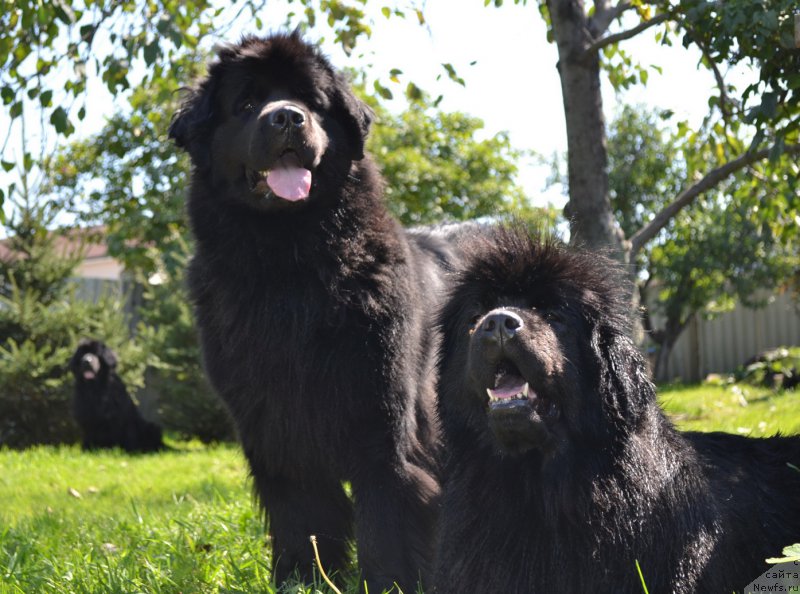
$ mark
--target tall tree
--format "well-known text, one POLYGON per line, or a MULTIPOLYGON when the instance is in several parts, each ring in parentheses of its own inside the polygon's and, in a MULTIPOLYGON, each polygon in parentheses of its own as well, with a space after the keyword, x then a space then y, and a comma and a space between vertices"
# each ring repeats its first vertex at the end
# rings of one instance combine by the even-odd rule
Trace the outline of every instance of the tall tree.
MULTIPOLYGON (((782 202, 790 192, 785 180, 773 179, 765 184, 770 168, 767 162, 732 175, 682 210, 640 251, 632 265, 641 300, 647 306, 645 324, 649 340, 655 344, 654 375, 659 379, 665 379, 666 364, 677 340, 690 321, 697 316, 709 317, 731 308, 736 302, 751 306, 760 305, 771 290, 788 285, 800 262, 794 221, 779 212, 760 213, 760 208, 782 202)), ((610 193, 612 209, 624 233, 628 234, 647 225, 687 181, 695 177, 716 150, 707 137, 687 132, 684 124, 679 124, 675 133, 667 124, 670 114, 647 111, 644 107, 625 106, 610 123, 608 144, 610 193)), ((792 165, 785 154, 778 168, 784 170, 792 165)))
MULTIPOLYGON (((569 200, 567 211, 574 239, 590 246, 612 246, 628 263, 634 260, 638 251, 658 234, 680 210, 736 172, 768 157, 799 152, 800 104, 800 51, 794 43, 795 0, 709 2, 702 0, 655 1, 641 0, 596 0, 588 7, 583 0, 539 0, 539 8, 557 45, 568 141, 568 168, 569 200), (606 137, 600 81, 604 70, 618 89, 636 81, 637 67, 621 46, 624 41, 655 28, 662 43, 670 44, 678 36, 684 46, 695 46, 703 57, 701 63, 713 73, 719 87, 709 102, 718 125, 712 126, 715 141, 723 145, 743 122, 754 125, 753 141, 734 153, 709 161, 700 178, 688 185, 645 225, 626 237, 616 223, 608 192, 606 137), (722 76, 723 67, 743 63, 754 64, 760 76, 739 94, 722 76)), ((638 68, 639 79, 644 81, 643 70, 638 68)))

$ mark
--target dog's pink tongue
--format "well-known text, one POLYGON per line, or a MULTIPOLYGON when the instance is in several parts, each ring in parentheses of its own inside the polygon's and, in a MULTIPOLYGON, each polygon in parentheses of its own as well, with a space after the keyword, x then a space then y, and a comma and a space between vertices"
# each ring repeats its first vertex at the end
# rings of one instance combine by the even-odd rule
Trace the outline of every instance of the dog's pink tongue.
POLYGON ((491 394, 494 398, 504 399, 508 399, 512 398, 520 393, 525 393, 526 383, 523 378, 515 376, 506 376, 501 378, 496 387, 490 390, 491 394))
POLYGON ((276 168, 269 171, 266 182, 275 195, 290 201, 296 201, 305 199, 308 197, 311 185, 312 175, 309 170, 295 166, 285 166, 282 164, 276 168))

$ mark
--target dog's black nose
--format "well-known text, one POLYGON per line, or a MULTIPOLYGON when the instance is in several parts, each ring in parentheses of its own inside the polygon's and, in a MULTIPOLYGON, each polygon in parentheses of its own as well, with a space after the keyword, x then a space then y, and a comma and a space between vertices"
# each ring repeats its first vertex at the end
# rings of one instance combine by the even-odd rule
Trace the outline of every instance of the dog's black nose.
POLYGON ((514 337, 519 329, 523 326, 523 321, 521 317, 512 311, 503 309, 493 311, 486 315, 480 323, 479 331, 484 339, 490 340, 496 342, 503 342, 514 337))
POLYGON ((301 128, 305 126, 306 122, 306 117, 304 112, 297 107, 290 105, 285 105, 268 114, 268 122, 270 126, 282 130, 287 130, 293 128, 301 128))

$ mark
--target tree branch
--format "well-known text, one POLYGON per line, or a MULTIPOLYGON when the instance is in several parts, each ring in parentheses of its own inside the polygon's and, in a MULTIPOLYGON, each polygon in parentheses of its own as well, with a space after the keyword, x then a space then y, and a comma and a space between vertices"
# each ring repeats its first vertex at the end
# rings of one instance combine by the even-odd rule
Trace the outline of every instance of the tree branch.
POLYGON ((597 0, 595 3, 595 13, 590 22, 590 28, 594 37, 598 37, 606 32, 611 23, 623 13, 633 7, 628 1, 620 1, 616 6, 609 8, 606 1, 597 0))
MULTIPOLYGON (((656 215, 651 222, 634 234, 630 239, 631 252, 630 259, 633 260, 640 249, 661 231, 674 216, 701 194, 714 187, 728 176, 757 161, 761 160, 769 156, 772 148, 768 148, 745 154, 710 171, 699 181, 677 196, 675 200, 656 215)), ((795 154, 800 153, 800 143, 784 146, 784 154, 795 154)))
POLYGON ((696 35, 692 28, 682 21, 680 21, 678 26, 684 28, 691 39, 700 50, 702 54, 708 63, 720 92, 720 109, 723 119, 727 125, 730 125, 730 120, 732 116, 731 106, 732 102, 728 96, 723 76, 711 55, 706 44, 702 41, 700 36, 696 35))
POLYGON ((661 13, 631 29, 606 36, 593 42, 584 52, 589 53, 596 52, 605 47, 631 38, 652 27, 667 21, 671 16, 667 13, 661 13))

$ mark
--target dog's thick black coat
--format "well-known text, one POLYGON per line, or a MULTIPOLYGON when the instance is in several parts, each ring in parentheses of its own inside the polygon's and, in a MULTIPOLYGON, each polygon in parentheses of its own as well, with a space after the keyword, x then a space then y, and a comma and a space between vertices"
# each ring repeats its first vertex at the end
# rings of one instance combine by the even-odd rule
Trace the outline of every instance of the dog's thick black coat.
POLYGON ((627 302, 618 288, 614 266, 599 256, 571 251, 553 241, 538 241, 517 230, 503 229, 488 241, 476 241, 440 320, 444 330, 440 375, 439 404, 445 446, 448 450, 436 584, 438 594, 559 592, 642 593, 637 561, 650 592, 715 593, 738 591, 767 569, 765 558, 780 555, 781 548, 800 539, 800 473, 786 464, 800 465, 800 437, 749 438, 723 433, 679 433, 660 410, 641 355, 628 337, 627 302))
POLYGON ((129 452, 153 452, 163 448, 161 427, 143 418, 116 371, 117 357, 107 345, 97 340, 82 339, 69 363, 69 367, 75 378, 74 407, 74 416, 82 434, 82 447, 87 450, 119 447, 129 452))
POLYGON ((355 535, 359 565, 372 593, 397 583, 408 593, 430 572, 439 489, 434 364, 436 338, 433 315, 441 289, 442 267, 449 257, 446 245, 431 234, 404 232, 382 203, 382 180, 363 148, 372 112, 353 95, 346 81, 315 48, 295 34, 246 38, 236 45, 223 47, 174 119, 169 135, 191 154, 193 168, 188 208, 197 248, 189 272, 208 376, 233 415, 272 537, 275 579, 281 583, 295 571, 305 580, 313 574, 309 535, 316 535, 327 571, 343 570, 347 566, 349 540, 355 535), (342 480, 351 482, 354 507, 343 489, 342 480), (290 184, 274 182, 278 174, 289 178, 290 184))

